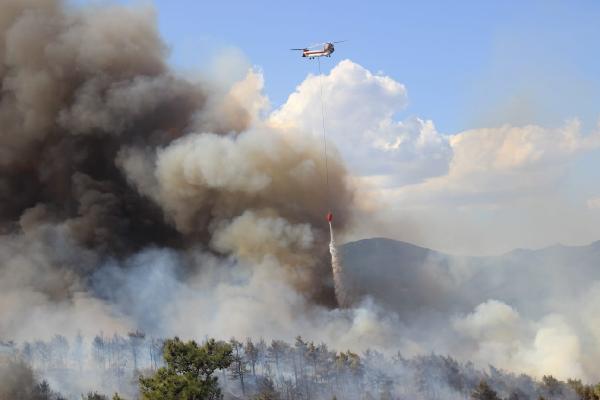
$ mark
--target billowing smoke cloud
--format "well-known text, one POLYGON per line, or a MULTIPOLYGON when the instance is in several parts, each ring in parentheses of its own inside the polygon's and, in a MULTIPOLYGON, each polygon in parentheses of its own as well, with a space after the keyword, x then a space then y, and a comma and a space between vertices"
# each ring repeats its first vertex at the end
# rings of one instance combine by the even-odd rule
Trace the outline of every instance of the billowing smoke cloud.
MULTIPOLYGON (((60 1, 13 1, 3 2, 0 23, 0 77, 3 89, 0 101, 0 309, 0 337, 21 339, 53 331, 126 330, 141 324, 135 317, 140 315, 118 303, 126 294, 113 295, 106 277, 114 264, 124 277, 139 251, 153 247, 177 259, 177 282, 192 281, 206 272, 208 260, 222 268, 243 264, 270 282, 278 282, 307 304, 335 305, 327 254, 323 180, 321 143, 294 130, 276 130, 261 123, 258 116, 265 103, 260 75, 251 70, 245 80, 225 89, 191 82, 171 71, 165 61, 167 51, 157 32, 152 8, 105 5, 71 9, 60 1)), ((352 194, 345 178, 346 171, 334 154, 328 166, 337 222, 342 229, 348 220, 352 194)))

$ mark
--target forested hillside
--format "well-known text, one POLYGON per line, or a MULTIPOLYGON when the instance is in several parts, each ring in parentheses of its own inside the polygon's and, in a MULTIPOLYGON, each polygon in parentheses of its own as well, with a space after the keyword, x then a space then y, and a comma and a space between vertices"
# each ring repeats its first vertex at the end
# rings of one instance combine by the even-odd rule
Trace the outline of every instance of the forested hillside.
POLYGON ((461 363, 451 357, 432 354, 406 358, 399 354, 384 354, 371 350, 359 354, 350 350, 336 351, 326 345, 306 341, 299 337, 292 343, 276 340, 270 342, 232 339, 225 342, 206 341, 201 345, 191 342, 148 338, 141 332, 133 332, 126 336, 115 335, 108 337, 99 335, 91 339, 79 337, 72 344, 58 334, 50 341, 36 341, 32 343, 3 343, 0 399, 47 400, 76 399, 83 395, 90 399, 99 399, 118 393, 121 398, 170 399, 201 399, 205 398, 306 400, 315 399, 502 399, 599 399, 600 386, 586 385, 577 380, 561 381, 546 375, 540 380, 524 375, 517 375, 494 368, 478 369, 471 363, 461 363), (169 397, 176 393, 202 391, 211 388, 208 395, 184 397, 169 397))

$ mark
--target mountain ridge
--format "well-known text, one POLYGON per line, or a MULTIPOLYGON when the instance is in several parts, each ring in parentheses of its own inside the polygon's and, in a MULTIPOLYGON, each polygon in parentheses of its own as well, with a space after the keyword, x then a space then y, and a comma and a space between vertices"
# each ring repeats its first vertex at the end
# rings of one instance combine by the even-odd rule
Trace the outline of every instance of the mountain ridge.
POLYGON ((539 249, 516 249, 500 255, 490 256, 455 256, 409 243, 386 238, 370 238, 347 243, 341 246, 339 251, 344 263, 348 290, 356 298, 371 297, 409 319, 425 309, 437 312, 463 313, 472 311, 476 306, 489 300, 497 300, 517 308, 527 315, 541 315, 553 312, 560 303, 557 299, 567 301, 592 288, 593 282, 600 282, 600 240, 581 246, 554 245, 539 249))
POLYGON ((553 244, 538 248, 524 248, 518 247, 499 254, 487 255, 462 255, 454 254, 419 245, 413 243, 381 236, 374 236, 376 237, 365 238, 351 241, 340 244, 340 248, 357 245, 374 241, 382 241, 397 244, 405 247, 423 250, 451 257, 485 258, 496 257, 500 257, 514 253, 536 253, 557 248, 566 249, 576 249, 591 248, 600 250, 600 240, 593 241, 587 244, 579 245, 567 245, 560 243, 553 244))

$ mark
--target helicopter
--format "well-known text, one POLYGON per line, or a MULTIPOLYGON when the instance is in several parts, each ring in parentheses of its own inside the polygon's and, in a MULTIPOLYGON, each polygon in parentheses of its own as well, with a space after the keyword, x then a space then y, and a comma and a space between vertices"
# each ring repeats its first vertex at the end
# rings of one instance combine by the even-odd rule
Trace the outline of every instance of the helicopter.
POLYGON ((289 50, 296 51, 302 51, 302 57, 308 57, 309 59, 313 59, 317 57, 321 57, 325 56, 330 57, 333 52, 335 51, 334 44, 338 43, 345 42, 345 41, 341 41, 327 42, 322 44, 309 47, 305 48, 295 48, 289 50), (319 46, 323 46, 321 49, 315 49, 319 46), (314 49, 316 50, 310 50, 314 49))

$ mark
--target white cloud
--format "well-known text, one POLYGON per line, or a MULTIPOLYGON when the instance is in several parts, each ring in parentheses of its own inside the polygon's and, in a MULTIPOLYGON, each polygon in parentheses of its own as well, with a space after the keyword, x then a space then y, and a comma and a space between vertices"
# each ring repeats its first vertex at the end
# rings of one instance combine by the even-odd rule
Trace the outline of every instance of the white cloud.
POLYGON ((514 126, 506 125, 495 128, 473 129, 450 136, 440 134, 432 121, 414 117, 399 121, 393 117, 404 109, 408 101, 405 86, 386 75, 376 74, 349 60, 343 60, 329 74, 320 76, 310 75, 300 84, 284 105, 272 113, 269 120, 271 124, 299 129, 320 136, 322 131, 320 94, 322 85, 326 116, 326 130, 328 139, 336 146, 354 174, 366 178, 380 188, 397 189, 398 200, 420 202, 433 196, 480 196, 486 193, 510 192, 517 194, 524 189, 553 184, 555 178, 559 177, 564 165, 577 155, 600 145, 600 133, 583 136, 578 120, 573 120, 558 128, 546 128, 535 125, 514 126))
POLYGON ((452 136, 450 140, 453 156, 448 173, 421 184, 398 188, 397 195, 406 202, 416 202, 420 204, 424 201, 435 199, 443 201, 453 198, 460 197, 463 204, 486 202, 493 203, 506 200, 507 194, 513 199, 536 191, 552 189, 556 183, 564 174, 569 163, 581 153, 593 150, 600 146, 600 131, 584 136, 576 119, 559 128, 549 129, 534 125, 529 125, 517 127, 508 125, 497 128, 489 128, 469 130, 452 136))
POLYGON ((297 128, 320 136, 322 132, 321 107, 321 83, 326 116, 325 120, 327 137, 337 148, 353 173, 358 176, 374 176, 387 185, 395 185, 417 181, 446 172, 451 155, 451 151, 447 137, 438 133, 432 121, 413 117, 400 122, 393 117, 407 105, 407 94, 404 85, 387 76, 372 73, 361 66, 348 60, 343 60, 329 74, 320 76, 309 75, 297 88, 284 105, 272 113, 270 123, 280 126, 297 128))
POLYGON ((455 152, 450 175, 464 175, 481 172, 494 172, 499 173, 511 171, 526 172, 534 167, 560 164, 568 160, 574 154, 597 147, 600 143, 600 134, 585 136, 581 133, 580 124, 576 119, 568 122, 562 127, 554 129, 547 129, 536 125, 514 126, 507 125, 497 128, 476 129, 463 132, 452 137, 451 142, 452 147, 455 152))
POLYGON ((547 128, 535 125, 517 126, 506 125, 496 128, 474 129, 454 135, 450 140, 453 156, 448 173, 417 184, 379 190, 378 196, 390 207, 385 211, 396 219, 410 217, 419 225, 419 236, 404 233, 400 238, 433 247, 441 250, 466 254, 485 254, 505 252, 517 247, 541 247, 557 243, 572 244, 584 244, 599 239, 598 216, 590 215, 593 200, 585 207, 585 192, 596 183, 578 164, 588 155, 598 150, 600 143, 600 130, 585 135, 578 122, 574 119, 557 128, 547 128))

